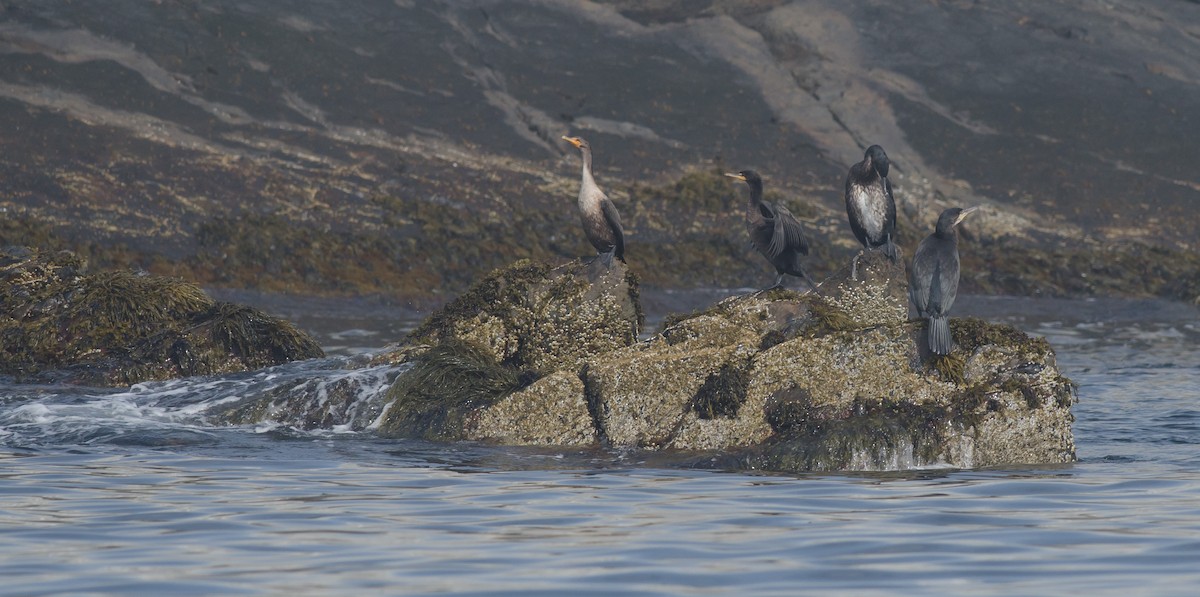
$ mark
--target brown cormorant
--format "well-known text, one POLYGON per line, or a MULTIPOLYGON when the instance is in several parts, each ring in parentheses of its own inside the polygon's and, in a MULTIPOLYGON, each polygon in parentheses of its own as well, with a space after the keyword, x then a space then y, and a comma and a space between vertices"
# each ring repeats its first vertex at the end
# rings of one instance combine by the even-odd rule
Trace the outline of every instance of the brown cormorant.
POLYGON ((947 316, 955 300, 960 272, 956 227, 963 219, 978 207, 968 209, 952 208, 944 210, 940 215, 934 232, 921 242, 913 257, 909 282, 909 297, 919 317, 927 319, 928 346, 931 352, 938 355, 947 355, 951 351, 952 341, 947 316))
MULTIPOLYGON (((863 160, 851 166, 845 181, 844 195, 849 222, 855 236, 864 247, 869 250, 881 247, 892 262, 896 262, 899 257, 895 243, 896 211, 893 193, 888 177, 890 162, 882 147, 878 145, 872 145, 866 151, 863 160)), ((852 277, 856 277, 857 255, 853 263, 852 277)))
POLYGON ((561 137, 581 151, 583 165, 581 185, 578 200, 578 204, 583 228, 588 239, 595 248, 605 264, 611 264, 613 256, 625 263, 623 231, 618 213, 614 204, 598 187, 591 172, 592 155, 589 143, 580 137, 561 137))
POLYGON ((786 207, 763 201, 763 185, 761 177, 754 170, 744 170, 737 173, 728 173, 724 175, 746 182, 751 190, 746 213, 747 225, 752 245, 774 266, 778 274, 775 285, 768 289, 782 286, 784 274, 789 274, 801 278, 814 288, 815 284, 802 267, 800 256, 809 254, 809 240, 803 228, 786 207))

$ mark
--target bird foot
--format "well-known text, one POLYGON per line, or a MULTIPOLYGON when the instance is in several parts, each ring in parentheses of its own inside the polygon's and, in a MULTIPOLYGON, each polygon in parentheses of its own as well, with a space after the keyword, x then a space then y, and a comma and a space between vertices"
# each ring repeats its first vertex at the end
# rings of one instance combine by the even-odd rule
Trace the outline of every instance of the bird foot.
POLYGON ((748 296, 754 297, 758 297, 764 294, 782 287, 782 285, 776 285, 760 289, 749 294, 748 296))
POLYGON ((583 258, 588 265, 602 265, 609 269, 612 267, 614 260, 615 252, 606 252, 604 253, 599 253, 590 259, 583 258))

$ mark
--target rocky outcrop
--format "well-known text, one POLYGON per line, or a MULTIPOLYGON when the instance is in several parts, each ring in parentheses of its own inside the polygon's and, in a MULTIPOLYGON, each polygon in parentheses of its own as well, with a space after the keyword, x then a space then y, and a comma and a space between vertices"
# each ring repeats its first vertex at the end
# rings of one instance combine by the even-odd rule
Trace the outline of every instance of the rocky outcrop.
POLYGON ((214 300, 197 286, 172 278, 121 271, 88 273, 85 262, 70 251, 47 253, 20 247, 0 248, 0 372, 30 381, 49 380, 100 386, 121 385, 195 375, 252 370, 291 361, 324 356, 312 338, 289 323, 246 306, 214 300))
POLYGON ((509 369, 546 374, 565 367, 576 367, 590 356, 630 344, 637 336, 644 319, 638 299, 638 282, 620 261, 608 267, 599 261, 569 263, 555 268, 529 260, 523 260, 488 274, 467 292, 447 304, 407 336, 400 350, 381 354, 377 360, 384 361, 411 358, 411 347, 437 345, 452 342, 473 344, 483 349, 487 356, 509 369))
POLYGON ((579 443, 579 410, 556 402, 544 389, 554 386, 548 381, 525 389, 529 383, 559 371, 577 371, 591 357, 634 344, 642 323, 637 281, 619 261, 607 267, 598 259, 589 263, 575 262, 555 268, 525 260, 494 272, 431 317, 409 335, 401 348, 381 355, 378 360, 409 361, 413 365, 391 388, 392 405, 379 429, 386 434, 446 439, 485 436, 527 438, 532 443, 579 443), (568 425, 564 436, 538 428, 540 420, 526 426, 513 423, 540 407, 545 417, 568 425), (518 390, 487 417, 480 407, 518 390), (543 395, 543 405, 518 408, 511 404, 543 395), (500 416, 506 407, 512 417, 500 416))
MULTIPOLYGON (((470 439, 508 444, 570 446, 595 445, 707 455, 696 462, 782 471, 899 469, 938 465, 961 467, 1068 462, 1074 459, 1072 423, 1073 385, 1057 371, 1050 345, 1010 327, 972 319, 951 320, 956 349, 946 357, 933 357, 921 351, 924 322, 907 320, 904 268, 876 252, 862 254, 855 278, 844 268, 808 294, 779 289, 728 298, 701 312, 667 318, 658 334, 638 342, 636 283, 618 263, 611 269, 574 263, 557 269, 525 261, 494 273, 415 331, 404 345, 381 356, 378 361, 406 363, 391 386, 377 430, 384 435, 445 440, 470 439)), ((302 419, 293 411, 280 420, 302 419)), ((242 409, 259 416, 264 409, 242 409)))

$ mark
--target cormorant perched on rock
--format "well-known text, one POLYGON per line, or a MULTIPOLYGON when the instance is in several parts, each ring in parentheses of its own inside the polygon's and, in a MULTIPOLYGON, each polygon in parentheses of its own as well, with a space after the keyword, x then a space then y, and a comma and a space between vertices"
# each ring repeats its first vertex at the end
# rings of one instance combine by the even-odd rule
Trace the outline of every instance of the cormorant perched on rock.
POLYGON ((582 224, 587 237, 605 263, 610 265, 614 256, 624 263, 624 237, 619 215, 614 204, 598 187, 591 172, 592 156, 589 143, 580 137, 561 137, 579 149, 582 155, 582 178, 578 201, 582 224))
MULTIPOLYGON (((887 177, 890 165, 888 157, 880 145, 872 145, 866 151, 863 160, 851 166, 845 181, 845 200, 849 223, 856 238, 868 250, 881 247, 892 262, 898 261, 898 252, 894 241, 896 224, 896 208, 891 186, 887 177)), ((856 278, 857 255, 853 263, 852 277, 856 278)))
POLYGON ((963 219, 978 207, 968 209, 952 208, 944 210, 940 215, 934 232, 922 241, 913 257, 909 283, 909 297, 919 316, 928 320, 928 345, 931 352, 938 355, 947 355, 951 351, 952 341, 947 316, 956 298, 960 271, 956 227, 963 219))
POLYGON ((744 170, 737 173, 725 173, 726 176, 746 182, 751 190, 746 212, 747 226, 752 244, 775 268, 778 274, 775 285, 768 289, 782 286, 784 274, 788 274, 802 278, 812 287, 816 285, 803 269, 800 258, 809 253, 809 240, 803 228, 786 207, 763 201, 763 185, 761 177, 754 170, 744 170))

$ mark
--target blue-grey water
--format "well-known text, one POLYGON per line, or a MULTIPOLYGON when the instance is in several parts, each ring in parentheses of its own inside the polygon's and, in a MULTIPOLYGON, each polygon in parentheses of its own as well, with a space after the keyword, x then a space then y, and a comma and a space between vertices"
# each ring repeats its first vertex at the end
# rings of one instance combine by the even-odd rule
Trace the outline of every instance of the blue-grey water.
MULTIPOLYGON (((332 361, 300 363, 256 373, 140 385, 120 390, 0 385, 0 595, 423 594, 492 595, 1194 595, 1200 588, 1200 308, 1156 301, 1069 301, 967 298, 957 308, 1049 337, 1063 371, 1080 385, 1075 434, 1080 462, 1069 466, 860 474, 776 475, 678 469, 653 455, 384 440, 365 432, 306 432, 270 425, 221 429, 205 422, 205 409, 298 377, 318 378, 349 374, 330 365, 393 340, 406 323, 377 316, 354 321, 314 317, 301 319, 333 353, 332 361)), ((364 386, 383 381, 386 371, 366 369, 364 386)))

